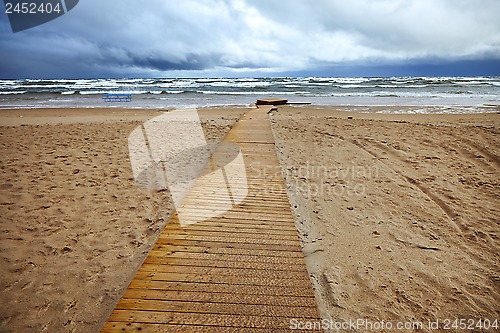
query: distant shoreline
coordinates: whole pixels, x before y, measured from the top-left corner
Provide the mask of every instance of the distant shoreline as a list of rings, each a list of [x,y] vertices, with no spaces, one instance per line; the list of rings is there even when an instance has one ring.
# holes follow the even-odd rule
[[[485,114],[500,113],[500,105],[484,105],[480,106],[462,105],[389,105],[385,106],[375,105],[335,105],[293,104],[289,107],[306,110],[311,109],[319,110],[323,109],[327,111],[333,109],[343,112],[347,112],[355,114],[408,115],[450,115]],[[23,117],[30,116],[34,114],[38,117],[44,117],[49,118],[53,117],[58,118],[77,115],[81,116],[85,115],[90,116],[98,114],[104,117],[116,115],[135,115],[142,119],[143,116],[151,115],[176,109],[188,108],[187,106],[171,107],[166,106],[155,108],[131,107],[126,107],[131,103],[116,103],[112,105],[105,107],[86,106],[62,107],[4,107],[0,106],[0,127],[2,119],[13,119],[13,112],[17,113],[18,120],[22,122]],[[250,107],[254,103],[246,105],[220,105],[195,107],[201,110],[214,109],[237,109]]]
[[[399,105],[466,106],[500,105],[500,95],[497,90],[500,85],[500,77],[404,77],[382,78],[329,78],[312,77],[308,78],[245,78],[225,79],[221,78],[207,79],[119,79],[67,80],[0,80],[0,108],[52,108],[119,107],[148,109],[189,107],[218,107],[244,105],[249,105],[259,98],[275,97],[284,98],[291,102],[325,106],[395,106]],[[102,100],[103,95],[110,94],[131,94],[132,98],[130,102],[108,103]]]

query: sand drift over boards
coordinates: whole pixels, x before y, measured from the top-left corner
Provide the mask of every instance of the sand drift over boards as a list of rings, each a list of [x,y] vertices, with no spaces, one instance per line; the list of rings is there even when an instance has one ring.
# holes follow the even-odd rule
[[[257,99],[272,96],[285,98],[292,102],[308,102],[320,105],[467,105],[500,104],[498,89],[500,82],[500,77],[406,77],[384,78],[249,78],[227,79],[108,79],[48,80],[0,80],[0,107],[97,107],[106,105],[101,99],[104,94],[110,93],[117,94],[121,93],[133,95],[133,101],[126,107],[155,108],[169,106],[175,107],[227,105],[248,105]]]

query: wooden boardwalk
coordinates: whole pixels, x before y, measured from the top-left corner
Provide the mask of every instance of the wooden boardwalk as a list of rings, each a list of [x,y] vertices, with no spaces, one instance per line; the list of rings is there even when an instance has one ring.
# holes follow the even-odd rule
[[[248,111],[231,130],[223,141],[228,149],[221,145],[204,172],[205,176],[198,179],[176,214],[171,219],[104,326],[101,332],[271,332],[290,331],[291,320],[308,321],[320,321],[312,287],[306,268],[275,150],[274,141],[267,114],[268,107]],[[221,168],[229,160],[234,161],[227,168]]]

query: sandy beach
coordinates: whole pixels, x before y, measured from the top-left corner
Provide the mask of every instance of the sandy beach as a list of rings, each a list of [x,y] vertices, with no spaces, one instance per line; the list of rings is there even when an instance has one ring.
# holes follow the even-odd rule
[[[130,164],[127,139],[132,130],[146,120],[157,116],[166,110],[70,109],[0,110],[1,181],[0,186],[0,248],[0,332],[96,332],[107,318],[168,220],[174,206],[165,192],[145,189],[135,186]],[[200,110],[199,114],[207,141],[220,141],[245,109]]]
[[[289,197],[293,208],[322,317],[337,322],[362,319],[373,322],[421,322],[463,319],[474,321],[499,318],[500,290],[499,244],[500,218],[499,192],[500,160],[499,113],[464,115],[389,115],[345,112],[347,108],[330,109],[281,107],[271,118],[283,171],[287,181]],[[405,108],[391,108],[397,113]]]
[[[500,289],[500,207],[498,198],[500,173],[500,116],[498,112],[452,115],[428,114],[386,114],[354,112],[348,108],[284,107],[270,115],[283,174],[322,317],[335,321],[356,320],[421,322],[450,319],[499,319]],[[135,127],[167,110],[73,109],[38,109],[34,110],[0,110],[0,229],[0,332],[96,332],[106,319],[172,213],[173,206],[165,192],[135,187],[128,154],[127,138]],[[199,111],[206,138],[214,143],[220,141],[246,108],[210,108]],[[354,111],[378,111],[369,107]]]

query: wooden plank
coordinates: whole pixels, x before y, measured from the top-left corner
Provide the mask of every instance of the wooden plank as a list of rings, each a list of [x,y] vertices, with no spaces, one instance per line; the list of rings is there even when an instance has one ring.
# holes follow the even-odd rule
[[[261,256],[270,257],[274,256],[279,257],[283,257],[296,258],[301,259],[303,255],[298,251],[283,251],[248,249],[229,248],[221,247],[188,246],[183,246],[161,245],[156,244],[151,251],[160,250],[166,253],[186,252],[193,253],[227,254],[238,255],[244,255]]]
[[[252,212],[247,210],[245,211],[239,210],[241,211],[229,211],[222,214],[221,217],[231,218],[238,219],[247,219],[257,221],[262,220],[279,222],[294,222],[292,216],[290,215],[290,218],[286,219],[284,218],[289,216],[286,212],[281,213],[279,212],[274,213]],[[188,212],[193,215],[191,216],[196,216],[200,217],[211,216],[207,215],[211,211],[205,211],[201,209],[193,209]]]
[[[259,249],[263,250],[268,249],[275,251],[295,251],[300,252],[302,249],[299,244],[293,245],[275,244],[269,245],[271,244],[244,243],[245,242],[238,243],[226,241],[203,240],[185,239],[174,239],[166,237],[158,239],[156,244],[164,245],[187,246],[185,245],[198,246],[225,247],[226,248],[249,249]]]
[[[253,295],[224,293],[208,292],[200,293],[192,291],[162,290],[128,288],[122,298],[127,299],[139,299],[162,300],[168,300],[173,302],[178,301],[192,301],[218,303],[229,303],[265,305],[282,306],[307,307],[316,307],[315,299],[312,297],[286,296],[268,295],[265,297],[256,297]]]
[[[195,275],[200,274],[227,276],[233,276],[242,278],[251,277],[263,277],[281,279],[285,280],[291,279],[308,281],[309,276],[307,270],[299,271],[288,271],[285,275],[283,271],[275,270],[257,270],[259,269],[250,270],[245,268],[200,266],[178,265],[161,265],[144,263],[137,274],[141,272],[181,273],[183,273]]]
[[[297,263],[297,257],[271,256],[258,256],[238,254],[229,254],[196,252],[194,253],[182,251],[183,252],[164,252],[160,250],[152,250],[149,256],[152,258],[168,258],[185,260],[184,259],[202,260],[221,261],[233,261],[259,264],[266,263],[280,265],[302,265]]]
[[[225,219],[227,220],[220,219],[215,220],[207,220],[199,223],[195,225],[189,226],[189,228],[212,228],[212,230],[218,230],[218,228],[239,229],[253,230],[256,232],[263,232],[267,231],[270,232],[291,231],[297,232],[294,225],[290,225],[290,223],[278,224],[268,223],[257,221],[241,220],[231,219],[233,220]]]
[[[108,333],[144,332],[159,333],[176,333],[183,332],[212,333],[270,333],[269,328],[230,327],[222,327],[218,325],[212,326],[178,324],[161,324],[139,323],[111,322],[107,322],[102,331]],[[290,328],[281,329],[273,328],[271,333],[290,333]],[[314,332],[310,330],[305,331],[303,330],[293,330],[293,332],[301,333],[306,332]]]
[[[242,313],[253,316],[288,317],[292,317],[298,313],[305,317],[314,317],[316,314],[316,309],[311,307],[277,306],[234,303],[217,303],[189,301],[179,301],[175,302],[159,300],[123,299],[117,304],[116,309],[121,310],[136,310],[147,311],[170,312],[202,313],[213,314],[221,314],[238,315]]]
[[[172,273],[162,272],[155,272],[139,271],[134,278],[137,280],[166,281],[180,282],[209,283],[239,285],[270,286],[293,287],[299,286],[308,288],[310,286],[310,282],[305,279],[294,279],[272,278],[265,276],[256,277],[254,276],[247,276],[243,277],[239,276],[222,275],[212,274],[213,275],[203,274],[182,273],[176,272]]]
[[[266,215],[258,213],[253,214],[241,212],[219,212],[219,215],[213,215],[217,213],[213,211],[195,210],[188,211],[183,211],[181,215],[183,223],[181,226],[184,227],[198,223],[187,223],[191,218],[194,221],[202,222],[207,221],[221,221],[225,222],[228,220],[218,220],[223,218],[243,221],[252,224],[264,224],[272,226],[273,225],[286,227],[287,226],[294,226],[294,222],[292,218],[287,216],[281,216],[277,214],[266,214]]]
[[[268,210],[272,211],[281,210],[285,210],[289,209],[289,204],[283,201],[282,203],[272,202],[250,202],[249,200],[245,200],[244,202],[238,205],[242,209],[257,209],[260,211],[264,210],[264,211]],[[184,204],[189,204],[194,201],[197,204],[211,204],[218,203],[222,200],[227,199],[224,197],[219,197],[205,196],[202,198],[195,197],[197,198],[187,196],[184,201]]]
[[[195,313],[169,312],[148,311],[128,310],[120,310],[116,309],[110,316],[110,321],[136,323],[162,323],[186,325],[207,325],[221,327],[234,327],[278,329],[285,329],[290,327],[290,318],[261,316],[238,315]],[[297,318],[303,320],[313,320],[313,318],[307,318],[294,316],[293,318]]]
[[[286,272],[291,271],[304,271],[306,268],[298,263],[294,264],[282,263],[283,264],[260,262],[230,261],[222,260],[204,260],[200,259],[178,258],[167,257],[163,258],[148,256],[143,263],[161,265],[197,266],[202,267],[204,266],[224,268],[247,269],[272,270],[282,271]]]
[[[204,229],[206,230],[184,229],[178,228],[176,229],[170,229],[170,235],[207,236],[212,236],[229,235],[233,238],[255,239],[259,240],[263,237],[267,237],[269,239],[284,240],[288,240],[295,241],[298,234],[289,231],[285,231],[282,233],[266,233],[250,232],[239,229],[222,229],[210,230]]]
[[[227,232],[243,233],[263,235],[264,234],[276,234],[297,235],[297,231],[292,227],[286,224],[281,226],[271,224],[255,225],[251,223],[233,223],[229,222],[223,223],[211,222],[202,222],[182,227],[179,225],[168,225],[169,231],[184,231],[188,232],[195,231]]]
[[[258,297],[264,297],[268,295],[281,296],[297,296],[306,297],[311,294],[308,288],[298,286],[295,288],[290,288],[278,286],[237,285],[213,283],[202,283],[188,282],[166,281],[143,280],[133,279],[128,288],[165,290],[192,291],[203,293],[204,292],[221,293],[236,294],[255,295]]]
[[[253,215],[247,215],[237,215],[229,216],[225,215],[214,217],[212,217],[198,223],[211,222],[226,222],[231,223],[234,221],[249,223],[254,225],[263,224],[268,225],[271,227],[275,225],[282,227],[295,227],[293,219],[287,216],[283,217],[277,216],[267,217],[261,216],[257,217]],[[169,224],[179,224],[178,220],[174,222],[175,221],[170,220]]]
[[[300,243],[298,239],[288,240],[282,240],[259,238],[245,238],[231,237],[231,235],[218,235],[220,236],[208,235],[203,236],[195,235],[176,235],[170,234],[166,235],[162,234],[158,239],[167,240],[190,240],[211,241],[216,242],[237,243],[252,244],[271,245],[296,246],[300,246]]]

